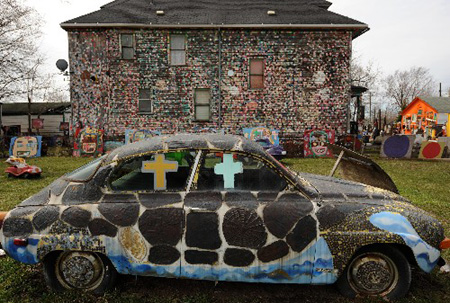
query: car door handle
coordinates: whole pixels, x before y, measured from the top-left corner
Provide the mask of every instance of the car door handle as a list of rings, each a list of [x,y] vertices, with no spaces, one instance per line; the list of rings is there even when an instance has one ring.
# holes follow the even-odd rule
[[[190,209],[190,212],[199,212],[204,210],[204,209],[196,207],[191,207],[187,209]]]

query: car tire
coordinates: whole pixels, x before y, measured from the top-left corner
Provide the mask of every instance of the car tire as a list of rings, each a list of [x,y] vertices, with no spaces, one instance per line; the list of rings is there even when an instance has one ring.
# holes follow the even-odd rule
[[[44,260],[43,270],[45,279],[49,287],[56,292],[72,289],[85,291],[97,295],[102,295],[107,291],[113,289],[118,274],[114,267],[108,258],[103,255],[91,252],[69,251],[49,254]]]
[[[374,247],[364,250],[354,256],[336,283],[338,288],[343,295],[347,297],[354,298],[358,296],[364,297],[371,296],[378,296],[390,299],[396,299],[404,297],[409,290],[411,282],[411,268],[409,263],[405,256],[398,250],[393,247],[387,246]]]

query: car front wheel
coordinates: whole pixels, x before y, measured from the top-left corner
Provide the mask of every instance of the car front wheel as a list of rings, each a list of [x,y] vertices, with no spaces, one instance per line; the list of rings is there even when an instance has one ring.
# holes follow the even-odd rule
[[[113,287],[116,279],[117,273],[110,261],[104,256],[100,254],[89,252],[70,251],[68,252],[55,253],[48,256],[44,261],[44,275],[47,283],[54,291],[61,291],[67,289],[76,289],[90,292],[97,295],[101,295],[106,291]]]
[[[353,298],[357,296],[379,296],[391,299],[395,299],[403,297],[407,294],[411,283],[411,269],[409,263],[403,254],[395,248],[387,246],[377,248],[373,248],[367,251],[361,252],[354,257],[337,282],[337,286],[343,295]]]

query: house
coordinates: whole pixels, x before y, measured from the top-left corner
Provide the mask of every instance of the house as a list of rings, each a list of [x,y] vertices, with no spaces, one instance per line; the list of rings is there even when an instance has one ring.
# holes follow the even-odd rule
[[[437,126],[440,128],[445,127],[447,136],[450,134],[450,97],[416,97],[402,112],[402,132],[405,134],[414,134],[420,129],[424,131],[427,136],[434,137],[433,130]]]
[[[70,102],[50,102],[46,103],[42,102],[31,103],[30,111],[32,120],[37,119],[42,119],[42,121],[35,121],[34,126],[40,125],[43,127],[38,130],[32,126],[32,132],[45,136],[56,135],[62,135],[65,133],[60,128],[62,122],[69,122],[70,118]],[[21,102],[19,103],[3,103],[2,108],[2,113],[1,122],[4,133],[8,136],[19,136],[28,132],[29,123],[28,120],[28,102]]]
[[[369,30],[366,24],[329,11],[330,2],[323,0],[286,0],[282,1],[250,0],[193,0],[189,1],[161,0],[117,0],[103,6],[97,11],[62,23],[61,27],[68,32],[71,99],[73,106],[73,123],[77,122],[104,130],[106,136],[123,135],[126,129],[151,129],[162,133],[185,132],[206,128],[221,129],[228,133],[242,133],[243,128],[261,125],[284,132],[302,132],[307,129],[332,129],[344,134],[349,126],[349,105],[351,90],[349,69],[353,39]]]

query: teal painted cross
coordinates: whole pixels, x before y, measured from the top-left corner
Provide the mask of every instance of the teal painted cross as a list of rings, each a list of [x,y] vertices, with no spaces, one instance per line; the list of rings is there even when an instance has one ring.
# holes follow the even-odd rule
[[[215,164],[214,171],[216,175],[223,175],[224,183],[224,188],[234,188],[235,186],[235,175],[241,173],[243,173],[243,166],[242,162],[233,162],[233,155],[231,154],[223,154],[223,162],[219,164]]]

